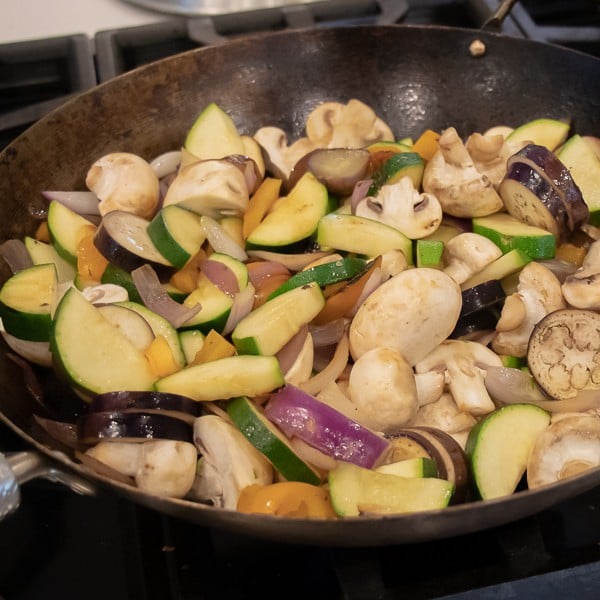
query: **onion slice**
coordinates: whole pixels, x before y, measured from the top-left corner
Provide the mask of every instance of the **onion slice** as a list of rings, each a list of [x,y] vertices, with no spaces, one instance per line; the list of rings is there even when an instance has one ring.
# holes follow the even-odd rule
[[[134,284],[145,306],[154,312],[162,316],[170,322],[173,327],[178,328],[198,313],[201,308],[199,304],[191,308],[185,306],[177,302],[170,297],[162,285],[155,271],[150,265],[146,264],[136,269],[131,272]]]
[[[59,202],[68,208],[80,215],[100,215],[99,204],[99,199],[92,191],[43,191],[42,196],[50,202],[55,201]]]
[[[389,445],[387,440],[296,387],[288,384],[272,396],[265,408],[265,416],[281,428],[288,437],[296,436],[311,446],[329,456],[367,468],[372,468]]]
[[[229,266],[222,262],[217,260],[212,260],[209,258],[201,262],[200,268],[203,274],[216,286],[222,291],[228,295],[233,296],[239,292],[239,283],[233,271]]]
[[[14,274],[22,270],[33,266],[33,261],[23,241],[19,239],[8,239],[0,245],[0,254],[8,265],[12,273]]]
[[[279,263],[291,271],[300,271],[313,262],[317,260],[325,257],[332,253],[332,251],[324,252],[310,252],[298,254],[288,254],[262,250],[250,250],[247,255],[267,261],[273,261]]]
[[[248,256],[245,251],[222,227],[215,219],[204,214],[201,220],[203,228],[206,234],[206,238],[213,249],[217,252],[227,254],[243,262],[247,260]]]
[[[518,404],[522,403],[533,404],[551,413],[578,412],[600,408],[600,390],[582,390],[573,398],[562,400],[549,400],[538,387],[532,376],[519,369],[503,367],[486,366],[485,384],[488,392],[493,400],[501,404]]]
[[[347,321],[343,318],[339,318],[320,325],[309,325],[309,331],[313,338],[314,347],[317,348],[328,346],[339,343],[345,333]]]
[[[365,179],[357,182],[354,187],[351,197],[350,201],[352,214],[356,214],[356,208],[360,201],[367,197],[368,191],[373,183],[374,179]]]
[[[177,171],[178,168],[181,162],[182,155],[181,151],[175,150],[177,151],[169,151],[155,157],[150,163],[150,165],[159,179],[161,179]]]
[[[222,332],[222,335],[227,335],[231,333],[240,320],[250,313],[253,307],[255,290],[254,286],[250,282],[246,287],[235,295],[233,301],[227,320]]]
[[[316,375],[300,386],[303,392],[311,395],[315,395],[332,382],[338,379],[343,372],[347,365],[349,357],[349,347],[348,336],[344,333],[337,346],[334,354],[328,365]]]

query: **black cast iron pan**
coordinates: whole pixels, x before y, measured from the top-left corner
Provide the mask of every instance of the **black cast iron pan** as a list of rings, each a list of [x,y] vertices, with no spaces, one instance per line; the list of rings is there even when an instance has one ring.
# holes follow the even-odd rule
[[[33,232],[35,222],[30,216],[31,206],[41,205],[41,189],[83,189],[83,176],[94,159],[110,151],[133,151],[148,159],[181,145],[184,135],[201,108],[214,100],[231,115],[242,132],[250,134],[264,124],[280,126],[293,138],[301,136],[307,114],[321,101],[359,99],[369,104],[393,129],[398,137],[419,135],[426,127],[439,130],[453,125],[463,135],[499,124],[514,126],[539,117],[571,119],[575,130],[590,135],[600,135],[600,61],[590,56],[552,46],[478,31],[439,27],[377,26],[302,30],[257,35],[171,57],[122,75],[76,98],[35,124],[0,154],[0,241]],[[600,484],[600,469],[538,491],[520,492],[504,500],[457,506],[440,511],[403,516],[320,522],[243,515],[179,500],[160,499],[102,477],[75,462],[34,425],[32,400],[26,391],[21,370],[0,351],[0,408],[2,420],[32,445],[45,473],[51,462],[50,477],[66,471],[70,481],[75,474],[85,488],[88,482],[151,508],[194,523],[230,529],[242,533],[289,542],[346,546],[412,543],[465,534],[523,518]],[[468,47],[477,38],[485,44],[485,55],[473,58]]]

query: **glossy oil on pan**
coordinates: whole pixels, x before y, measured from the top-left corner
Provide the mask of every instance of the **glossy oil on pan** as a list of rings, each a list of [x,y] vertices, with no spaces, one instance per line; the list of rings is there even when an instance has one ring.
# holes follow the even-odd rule
[[[343,101],[356,97],[371,106],[393,129],[396,137],[417,136],[427,128],[438,130],[454,125],[461,136],[497,125],[515,126],[538,117],[571,119],[575,131],[600,136],[600,60],[554,46],[475,31],[440,27],[376,26],[367,27],[299,30],[249,36],[219,46],[200,49],[159,61],[118,77],[74,99],[33,126],[0,154],[0,241],[33,233],[35,222],[30,213],[43,204],[39,191],[51,189],[84,189],[83,178],[94,159],[110,151],[132,151],[147,159],[181,146],[186,131],[205,104],[215,101],[232,116],[241,133],[250,134],[267,123],[287,130],[290,141],[301,135],[307,115],[321,101]],[[600,485],[600,469],[534,492],[520,492],[506,499],[455,506],[440,511],[389,517],[371,517],[326,522],[243,515],[179,500],[160,499],[95,474],[55,450],[55,444],[35,426],[33,401],[26,391],[21,372],[2,352],[0,358],[0,407],[3,419],[38,451],[105,488],[144,505],[191,522],[288,542],[347,546],[413,543],[464,534],[514,521]],[[485,55],[473,58],[468,49],[475,38],[485,43]],[[9,274],[3,265],[3,281]]]

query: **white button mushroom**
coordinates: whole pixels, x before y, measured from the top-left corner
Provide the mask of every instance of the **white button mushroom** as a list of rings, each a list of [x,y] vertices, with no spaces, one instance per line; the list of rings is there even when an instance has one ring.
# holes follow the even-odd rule
[[[411,239],[420,239],[429,235],[436,231],[442,220],[442,208],[436,197],[431,194],[421,193],[415,188],[411,178],[407,176],[402,178],[396,183],[382,186],[375,197],[367,197],[360,201],[356,207],[355,215],[368,218],[382,222],[395,228]]]
[[[454,279],[459,285],[465,282],[495,260],[502,256],[502,251],[496,244],[484,236],[476,233],[466,232],[455,236],[445,243],[443,252],[444,272]]]
[[[564,297],[569,304],[576,308],[595,310],[600,310],[600,240],[596,240],[590,247],[580,268],[574,273],[566,277],[562,285],[562,292]]]
[[[115,210],[122,210],[149,219],[153,217],[157,209],[160,193],[159,177],[149,163],[139,156],[131,153],[121,152],[116,152],[104,156],[97,160],[88,171],[86,178],[86,186],[100,199],[99,208],[101,216]]]
[[[477,170],[472,159],[459,136],[455,128],[451,127],[443,131],[439,141],[439,149],[427,164],[423,176],[423,187],[424,191],[435,195],[442,206],[444,212],[450,215],[458,217],[475,217],[488,215],[503,209],[503,201],[488,178]]]
[[[482,344],[466,340],[444,340],[441,344],[425,357],[415,364],[415,372],[420,373],[441,370],[445,372],[448,388],[459,410],[476,416],[486,414],[494,410],[495,406],[487,391],[485,384],[485,366],[492,366],[503,367],[503,362],[497,354]]]
[[[378,347],[362,354],[353,365],[350,372],[348,389],[351,402],[358,406],[359,422],[371,429],[385,433],[392,433],[404,425],[408,424],[416,414],[419,406],[416,385],[412,367],[400,353],[392,348]]]
[[[391,347],[401,353],[412,366],[421,360],[452,332],[458,320],[462,304],[462,297],[460,288],[456,282],[442,271],[426,268],[406,269],[380,285],[361,305],[351,323],[349,334],[350,350],[355,361],[368,350],[381,346]]]

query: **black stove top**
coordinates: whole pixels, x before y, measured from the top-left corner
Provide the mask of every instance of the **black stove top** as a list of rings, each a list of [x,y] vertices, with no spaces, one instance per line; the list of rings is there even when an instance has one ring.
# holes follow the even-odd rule
[[[21,508],[0,524],[0,600],[28,600],[37,598],[139,600],[326,597],[332,600],[369,598],[454,599],[557,598],[596,599],[600,588],[600,488],[537,515],[503,527],[453,539],[415,545],[348,549],[289,545],[258,540],[193,525],[142,508],[108,494],[96,497],[78,496],[57,484],[36,481],[23,485]],[[477,28],[497,3],[493,0],[346,0],[314,3],[190,19],[166,16],[164,21],[155,25],[99,32],[92,41],[81,34],[46,40],[0,45],[0,148],[69,96],[150,61],[200,46],[217,44],[246,33],[301,27],[332,27],[340,25],[381,23],[436,24]],[[597,0],[521,0],[504,23],[504,34],[558,43],[600,57],[600,6]],[[0,451],[25,449],[24,443],[4,426],[0,426]]]

